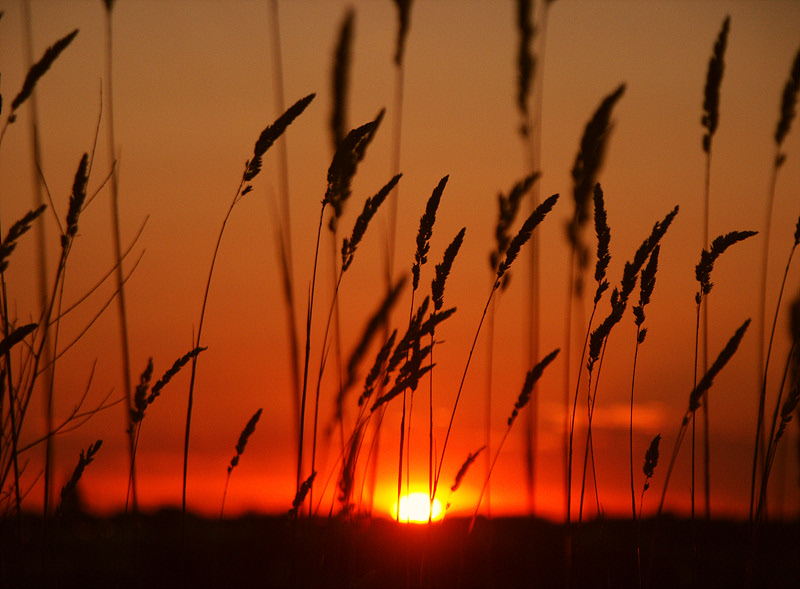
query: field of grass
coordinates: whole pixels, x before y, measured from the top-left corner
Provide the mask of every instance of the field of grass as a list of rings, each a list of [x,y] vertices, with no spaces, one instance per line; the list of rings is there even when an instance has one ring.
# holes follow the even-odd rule
[[[545,193],[544,90],[548,20],[561,2],[513,2],[515,93],[507,98],[516,111],[516,154],[526,164],[493,201],[490,239],[476,246],[481,232],[448,217],[459,181],[442,169],[411,208],[404,197],[411,173],[403,170],[408,85],[415,79],[406,58],[417,3],[396,0],[391,43],[391,102],[359,121],[352,114],[351,80],[359,70],[353,55],[357,11],[344,10],[331,54],[328,128],[329,156],[313,165],[324,171],[324,188],[301,206],[289,182],[288,141],[320,105],[320,92],[285,92],[278,2],[267,2],[274,116],[254,132],[205,247],[169,227],[183,258],[164,273],[165,286],[190,265],[203,276],[155,294],[145,302],[130,294],[148,241],[147,219],[132,232],[125,211],[124,159],[116,145],[114,32],[119,3],[105,0],[101,104],[88,148],[76,156],[66,200],[48,181],[40,146],[37,94],[82,36],[70,29],[29,60],[19,80],[1,77],[0,153],[29,133],[35,197],[12,217],[29,195],[0,191],[0,541],[0,586],[104,586],[601,587],[797,587],[800,582],[799,464],[800,311],[794,255],[800,239],[797,207],[775,206],[784,174],[796,174],[798,154],[788,149],[800,90],[800,47],[786,65],[770,143],[762,221],[723,229],[713,215],[718,179],[711,159],[718,151],[734,18],[722,18],[703,55],[704,84],[697,87],[697,167],[703,171],[690,210],[698,214],[691,259],[676,259],[673,235],[687,213],[681,198],[647,219],[614,196],[615,183],[601,182],[624,102],[636,85],[614,81],[601,96],[587,98],[575,157],[568,162],[569,188],[559,193]],[[272,331],[261,358],[275,356],[285,376],[253,406],[231,401],[227,376],[260,364],[243,361],[266,314]],[[238,282],[225,251],[230,240],[253,262],[244,275],[254,282],[264,232],[273,240],[269,289],[258,316],[247,317],[238,299],[214,301]],[[266,456],[279,456],[281,490],[256,489],[278,502],[280,515],[228,510],[243,466]],[[174,357],[139,358],[142,310],[174,301],[192,310],[179,338],[174,316],[158,332],[160,352],[168,340]],[[121,358],[110,393],[99,397],[91,390],[97,363],[78,367],[69,351],[108,326],[101,355]],[[388,519],[384,505],[413,491],[442,502],[446,517],[413,526]],[[176,499],[167,505],[144,507],[155,455],[154,442],[181,448],[168,463]],[[92,489],[92,471],[104,460],[123,466],[111,516],[93,514],[85,499],[112,488]],[[271,220],[250,243],[235,222],[259,191],[270,173]],[[688,362],[691,381],[659,405],[658,430],[641,426],[647,396]],[[194,512],[192,476],[199,471],[219,484],[219,508]],[[658,335],[678,309],[688,309],[692,327],[677,344]],[[714,452],[714,424],[732,418],[738,452]],[[669,277],[678,263],[696,279],[688,301],[678,301]],[[99,223],[108,224],[102,259],[82,247]],[[529,507],[514,517],[492,517],[492,508],[512,496]],[[225,455],[225,468],[197,463],[209,444]],[[733,386],[727,374],[738,362],[758,377]],[[719,504],[728,492],[746,498],[733,519]],[[536,502],[563,505],[563,518],[542,518]],[[80,436],[80,451],[67,456],[58,450],[65,436]],[[637,234],[629,253],[618,252],[617,232]],[[381,172],[362,176],[376,152],[388,158]],[[746,316],[739,316],[740,288],[756,294]],[[617,422],[609,427],[608,389],[613,389]],[[110,223],[94,214],[100,200],[109,203]],[[214,347],[233,349],[222,369]],[[679,518],[667,497],[686,497]],[[660,367],[645,358],[655,338]],[[612,464],[613,500],[602,478]],[[728,214],[738,206],[739,194],[721,207]],[[275,424],[293,441],[276,443]],[[509,322],[525,337],[508,336]],[[565,280],[554,287],[553,266]],[[752,415],[730,407],[753,405]],[[718,279],[721,263],[734,268]],[[0,187],[19,185],[0,176]]]

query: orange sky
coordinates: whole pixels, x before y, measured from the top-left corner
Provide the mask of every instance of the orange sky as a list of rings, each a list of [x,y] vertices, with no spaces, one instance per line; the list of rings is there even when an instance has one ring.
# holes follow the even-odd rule
[[[570,171],[585,124],[601,99],[623,81],[628,88],[614,111],[615,126],[601,177],[612,235],[610,281],[618,284],[623,265],[655,223],[677,204],[681,210],[663,242],[655,293],[647,312],[648,338],[640,350],[637,369],[635,443],[637,473],[650,438],[662,433],[662,459],[644,508],[654,510],[692,383],[697,261],[702,247],[702,201],[705,159],[701,147],[702,92],[713,42],[726,13],[732,17],[711,175],[711,237],[733,230],[762,230],[780,95],[800,42],[800,5],[795,2],[599,2],[560,0],[551,6],[546,37],[540,195],[563,194],[539,231],[542,247],[542,354],[563,346],[568,253],[563,225],[572,212]],[[134,380],[152,355],[157,377],[192,346],[216,235],[257,136],[276,117],[269,2],[117,1],[114,10],[114,102],[123,242],[128,243],[146,217],[147,226],[133,253],[145,252],[127,287]],[[434,376],[435,436],[440,448],[468,351],[492,282],[487,260],[493,241],[497,196],[528,171],[517,130],[514,2],[416,0],[413,6],[406,54],[395,275],[409,271],[424,204],[441,177],[449,174],[421,283],[426,288],[445,247],[463,225],[468,232],[446,290],[446,303],[459,309],[439,330]],[[235,207],[223,239],[209,299],[197,376],[189,468],[188,505],[207,514],[218,512],[228,463],[241,428],[258,407],[265,411],[231,480],[225,512],[288,510],[294,493],[296,460],[285,315],[275,248],[277,152],[272,148],[252,191]],[[349,4],[356,12],[348,126],[361,125],[387,107],[385,120],[359,169],[341,226],[348,233],[363,202],[392,176],[396,11],[391,1],[330,1],[279,2],[286,105],[314,91],[318,96],[287,131],[295,287],[302,312],[310,282],[316,226],[332,150],[327,124],[331,106],[330,71],[339,24]],[[105,69],[103,2],[31,2],[34,56],[76,27],[81,32],[39,84],[37,93],[44,175],[62,218],[77,164],[92,145]],[[756,404],[756,325],[711,389],[712,507],[717,514],[745,514],[748,505]],[[627,447],[628,407],[635,329],[629,312],[609,340],[594,420],[599,492],[604,511],[625,514],[630,510]],[[189,371],[169,384],[145,417],[137,460],[140,502],[145,507],[180,504],[183,439]],[[118,405],[56,441],[58,486],[70,474],[80,449],[101,437],[105,444],[83,477],[82,492],[98,510],[118,509],[124,504],[127,461],[122,410]],[[122,395],[116,310],[113,305],[57,366],[56,416],[68,416],[97,361],[88,403]],[[759,235],[719,259],[711,279],[709,348],[712,359],[746,317],[756,317],[762,245]],[[500,438],[527,371],[524,312],[527,294],[522,262],[496,309],[493,393],[493,444]],[[536,504],[541,514],[560,518],[563,511],[562,452],[564,352],[541,380]],[[382,294],[386,218],[378,215],[340,289],[344,350],[347,355]],[[470,368],[443,467],[443,487],[447,489],[464,458],[483,444],[488,332],[483,332]],[[67,278],[65,301],[74,301],[112,265],[108,191],[104,189],[83,215]],[[779,177],[772,228],[768,305],[771,315],[797,220],[800,191],[800,133],[794,128],[783,145],[788,157]],[[0,212],[3,230],[33,206],[28,104],[0,146]],[[491,496],[493,512],[521,513],[527,509],[523,455],[524,419],[519,419],[497,462]],[[24,80],[22,3],[2,2],[0,68],[5,106]],[[12,313],[22,321],[36,314],[34,239],[27,236],[14,254],[6,277]],[[387,511],[396,478],[400,402],[387,411],[381,438],[376,510]],[[321,465],[317,493],[328,483],[322,511],[329,510],[339,439],[323,437],[332,414],[333,380],[322,385]],[[330,236],[323,234],[310,373],[318,371],[324,320],[331,297]],[[799,511],[797,427],[791,424],[785,461],[772,480],[787,513]],[[415,405],[412,447],[414,477],[427,486],[427,385],[423,384]],[[61,325],[60,342],[69,342],[110,295],[107,284]],[[482,456],[453,499],[453,511],[472,510],[486,470]],[[689,491],[687,443],[667,495],[667,507],[686,510]],[[777,382],[788,348],[785,313],[780,311],[772,382]],[[103,124],[90,190],[109,172]],[[23,440],[34,440],[43,428],[41,404],[30,410]],[[51,276],[59,246],[56,224],[47,218]],[[411,299],[406,291],[392,319],[402,329]],[[28,483],[41,468],[41,451],[31,450]],[[799,283],[796,267],[788,277],[786,301],[795,297]],[[41,502],[40,482],[25,501]],[[356,410],[346,408],[351,428]]]

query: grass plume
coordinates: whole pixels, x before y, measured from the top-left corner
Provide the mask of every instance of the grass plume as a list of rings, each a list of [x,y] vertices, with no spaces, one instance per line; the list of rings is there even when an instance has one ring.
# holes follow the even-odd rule
[[[712,138],[718,126],[719,115],[720,90],[725,66],[724,59],[730,26],[730,17],[726,15],[714,45],[712,55],[709,61],[704,93],[703,112],[701,123],[706,130],[702,140],[703,151],[710,154]]]
[[[689,398],[688,408],[682,420],[668,469],[663,490],[658,512],[662,511],[671,474],[682,442],[689,424],[711,387],[714,379],[735,354],[742,339],[750,323],[748,318],[736,331],[702,378],[690,393]]]
[[[240,435],[235,448],[236,452],[232,458],[227,469],[227,474],[220,512],[220,519],[222,519],[224,512],[224,508],[226,496],[232,470],[238,465],[240,459],[244,452],[247,443],[250,437],[254,432],[262,413],[262,408],[259,408],[248,421]]]
[[[59,513],[63,513],[71,507],[76,505],[77,499],[77,485],[81,478],[85,469],[94,459],[95,455],[102,445],[103,440],[98,440],[89,446],[85,452],[81,450],[78,463],[75,468],[69,481],[63,486],[60,494],[61,500],[58,510]]]
[[[27,232],[31,227],[33,223],[46,209],[47,205],[42,205],[37,208],[28,212],[11,226],[8,231],[0,246],[0,273],[5,272],[9,264],[8,259],[16,247],[18,239]]]

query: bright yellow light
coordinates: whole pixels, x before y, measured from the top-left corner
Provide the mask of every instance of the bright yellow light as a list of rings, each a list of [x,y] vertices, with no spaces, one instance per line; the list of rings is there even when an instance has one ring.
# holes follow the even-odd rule
[[[399,521],[405,523],[428,523],[430,514],[430,519],[434,521],[441,519],[443,512],[441,502],[435,497],[431,505],[428,494],[423,492],[418,492],[402,496],[399,502]],[[396,502],[392,511],[393,518],[398,519],[398,506]]]

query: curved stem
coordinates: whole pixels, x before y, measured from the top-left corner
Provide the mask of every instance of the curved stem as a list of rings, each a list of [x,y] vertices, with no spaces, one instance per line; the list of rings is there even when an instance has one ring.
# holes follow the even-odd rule
[[[234,207],[239,200],[244,180],[244,176],[224,217],[215,246],[206,284],[195,343],[195,347],[199,347],[201,338],[205,315],[215,264],[226,225]],[[198,356],[193,356],[192,361],[185,430],[182,490],[182,513],[185,519],[186,509],[186,494],[188,463],[189,445],[194,394]],[[134,486],[134,509],[136,508]]]
[[[463,389],[469,366],[474,353],[478,338],[490,304],[492,300],[494,293],[499,286],[499,281],[495,281],[482,313],[468,356],[465,368],[463,372],[454,404],[451,414],[443,445],[439,463],[434,481],[433,497],[435,496],[441,474],[441,470],[444,462],[444,457],[451,432],[455,414]]]

